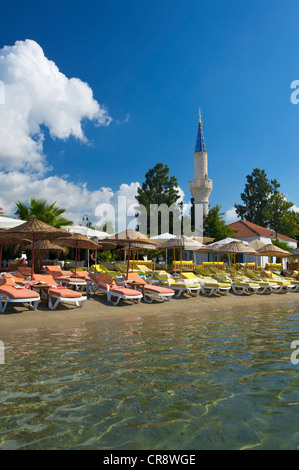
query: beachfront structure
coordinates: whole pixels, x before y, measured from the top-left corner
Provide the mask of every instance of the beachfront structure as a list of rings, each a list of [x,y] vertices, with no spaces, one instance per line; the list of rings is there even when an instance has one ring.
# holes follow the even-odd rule
[[[248,221],[244,220],[239,220],[229,225],[235,232],[235,237],[241,240],[249,243],[255,240],[257,240],[265,244],[269,244],[277,238],[281,241],[286,243],[289,247],[293,249],[297,248],[297,240],[286,236],[282,234],[278,233],[277,234],[273,231]],[[261,266],[265,266],[269,259],[268,257],[258,257],[248,256],[248,262],[255,262]],[[283,260],[284,267],[286,267],[286,259]],[[273,261],[275,262],[275,258]]]
[[[213,182],[208,177],[208,156],[205,143],[201,113],[199,109],[199,119],[196,143],[195,147],[194,160],[194,180],[189,181],[190,185],[190,191],[194,199],[195,209],[196,214],[196,205],[201,205],[203,210],[203,215],[207,215],[209,211],[209,198],[213,188]]]

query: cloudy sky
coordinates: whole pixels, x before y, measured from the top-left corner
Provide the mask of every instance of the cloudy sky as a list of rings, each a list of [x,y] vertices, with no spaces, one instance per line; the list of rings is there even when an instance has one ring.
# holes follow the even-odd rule
[[[283,5],[280,1],[264,2],[257,1],[151,0],[76,1],[56,1],[46,4],[32,0],[29,5],[18,1],[1,7],[0,28],[0,79],[4,85],[0,89],[0,205],[7,215],[13,215],[16,200],[26,201],[32,196],[45,198],[67,209],[69,218],[79,223],[86,212],[95,223],[99,216],[101,204],[116,203],[118,196],[126,195],[131,205],[147,170],[159,162],[167,164],[171,174],[176,176],[186,203],[190,201],[189,180],[193,178],[193,159],[199,107],[202,111],[206,144],[209,158],[209,177],[215,182],[210,204],[220,204],[228,222],[235,221],[234,203],[238,203],[248,175],[257,167],[265,169],[269,178],[276,178],[281,184],[281,189],[298,209],[299,106],[291,103],[291,83],[299,78],[299,64],[297,22],[299,7],[297,0],[290,0]]]

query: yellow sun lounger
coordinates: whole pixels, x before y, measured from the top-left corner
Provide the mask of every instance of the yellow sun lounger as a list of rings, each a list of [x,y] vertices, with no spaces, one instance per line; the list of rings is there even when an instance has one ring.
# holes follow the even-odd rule
[[[175,297],[180,297],[183,293],[187,293],[191,295],[196,296],[201,292],[202,285],[198,283],[191,282],[187,280],[177,279],[173,278],[170,274],[165,271],[160,271],[158,272],[156,271],[153,273],[154,279],[158,280],[160,285],[169,287],[175,291],[176,293]]]
[[[197,275],[193,273],[183,273],[182,275],[183,279],[193,280],[194,282],[198,281],[196,282],[202,283],[202,294],[210,296],[214,294],[214,293],[218,293],[226,296],[231,289],[231,284],[227,282],[219,282],[214,279],[211,277],[200,277]]]

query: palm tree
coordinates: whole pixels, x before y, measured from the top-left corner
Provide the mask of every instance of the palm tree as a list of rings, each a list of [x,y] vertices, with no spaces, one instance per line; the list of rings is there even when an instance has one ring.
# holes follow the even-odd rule
[[[69,220],[62,217],[66,210],[56,206],[56,202],[50,204],[44,199],[30,198],[29,204],[24,202],[18,201],[16,203],[17,210],[15,214],[22,220],[27,221],[31,219],[37,219],[43,222],[56,228],[60,229],[64,226],[69,226],[73,224],[73,222]]]

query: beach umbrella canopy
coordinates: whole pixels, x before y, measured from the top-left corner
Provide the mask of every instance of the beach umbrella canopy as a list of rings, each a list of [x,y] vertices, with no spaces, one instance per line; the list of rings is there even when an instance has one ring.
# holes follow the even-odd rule
[[[272,244],[268,244],[263,247],[257,250],[258,253],[265,256],[276,257],[284,257],[291,256],[291,253],[285,250],[284,250],[277,246]]]
[[[201,243],[201,242],[195,240],[194,238],[183,235],[181,235],[166,241],[162,244],[160,248],[163,249],[167,249],[172,248],[174,249],[179,248],[180,250],[180,277],[182,277],[182,252],[183,250],[192,251],[199,251],[206,246]]]
[[[206,246],[204,245],[200,242],[195,240],[194,238],[183,235],[179,236],[177,236],[162,243],[161,248],[181,248],[188,251],[197,251],[202,249],[202,248]]]
[[[11,234],[7,232],[9,231],[3,228],[0,228],[0,266],[1,268],[3,246],[6,245],[15,245],[31,241],[20,234]]]
[[[35,243],[35,251],[42,251],[40,252],[48,251],[53,251],[66,252],[66,249],[61,246],[57,244],[52,243],[48,240],[37,240]],[[32,251],[33,247],[33,244],[29,244],[31,245],[24,246],[24,250]],[[42,256],[41,267],[43,266],[43,258]]]
[[[234,274],[235,276],[236,262],[236,255],[239,254],[246,254],[257,255],[257,252],[253,248],[248,245],[246,245],[241,241],[233,241],[227,244],[221,245],[215,250],[218,253],[233,254],[234,256]]]
[[[32,240],[32,257],[31,276],[33,279],[34,269],[34,260],[35,244],[36,240],[47,239],[51,240],[63,236],[71,236],[71,234],[69,233],[51,226],[37,219],[32,219],[13,228],[7,230],[6,234],[17,234],[24,237],[28,240]]]
[[[87,237],[79,233],[69,233],[70,236],[63,238],[65,237],[60,237],[56,239],[56,242],[60,245],[76,249],[75,256],[75,275],[77,271],[77,265],[78,249],[88,249],[97,250],[101,248],[102,248],[102,246],[95,242],[91,240]]]
[[[63,247],[57,244],[55,244],[48,240],[37,240],[35,243],[35,250],[46,251],[67,251]],[[28,250],[31,251],[33,247],[33,245],[31,244],[29,245],[24,246],[24,250]]]
[[[127,274],[128,277],[131,250],[140,246],[144,247],[145,245],[149,249],[152,247],[157,247],[159,244],[155,241],[149,238],[145,235],[138,231],[131,229],[127,229],[120,232],[114,234],[101,241],[102,246],[111,246],[112,248],[128,246]]]
[[[291,253],[285,250],[284,250],[277,246],[270,243],[259,249],[256,251],[260,254],[259,255],[272,257],[271,258],[271,274],[272,272],[272,258],[275,257],[287,257],[291,256]]]

